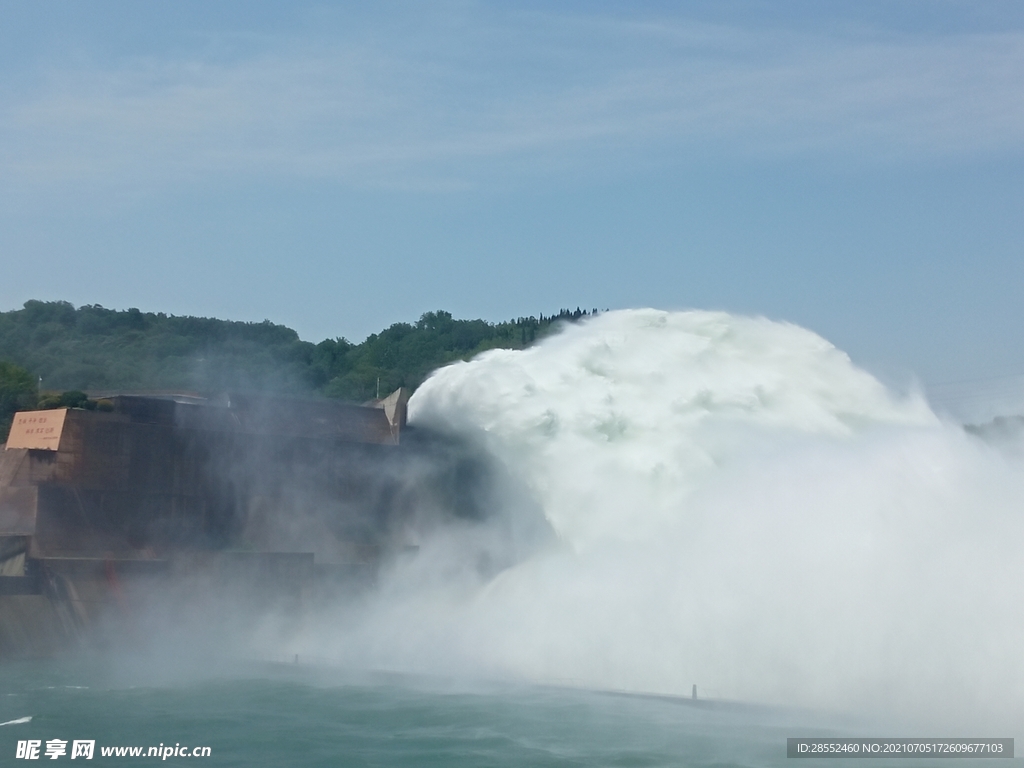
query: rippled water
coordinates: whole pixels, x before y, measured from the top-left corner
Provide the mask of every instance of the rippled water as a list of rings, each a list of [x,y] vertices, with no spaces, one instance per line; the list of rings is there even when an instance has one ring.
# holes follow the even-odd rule
[[[354,674],[315,666],[250,664],[212,670],[155,672],[142,666],[96,658],[14,664],[0,668],[0,723],[31,716],[31,722],[0,727],[0,763],[13,763],[18,739],[96,739],[95,764],[152,764],[157,758],[101,758],[100,746],[209,745],[212,756],[190,761],[223,766],[368,766],[765,766],[785,764],[785,737],[836,731],[836,726],[812,715],[709,702],[638,697],[569,689],[463,683],[397,676]]]

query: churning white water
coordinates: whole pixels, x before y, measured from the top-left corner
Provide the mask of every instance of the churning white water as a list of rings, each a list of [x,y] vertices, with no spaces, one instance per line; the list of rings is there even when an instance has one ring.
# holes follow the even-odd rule
[[[1024,465],[936,416],[921,396],[894,394],[821,337],[794,325],[722,313],[634,310],[605,313],[522,351],[496,350],[438,371],[417,391],[410,405],[411,423],[458,434],[505,467],[509,492],[495,502],[503,508],[489,535],[519,537],[514,564],[475,580],[457,577],[444,567],[475,534],[471,527],[425,535],[418,555],[395,567],[365,615],[341,634],[346,655],[377,666],[425,671],[456,672],[627,690],[687,694],[695,683],[702,695],[874,713],[961,731],[1015,730],[1024,719]]]

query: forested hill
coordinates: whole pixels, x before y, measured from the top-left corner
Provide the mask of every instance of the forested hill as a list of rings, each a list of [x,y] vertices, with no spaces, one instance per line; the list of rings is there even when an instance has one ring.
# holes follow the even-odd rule
[[[578,320],[591,312],[562,310],[552,316],[526,317],[502,323],[455,319],[445,311],[428,312],[414,323],[397,323],[357,344],[340,337],[315,343],[300,340],[295,330],[269,322],[250,323],[142,312],[136,309],[117,311],[90,304],[77,308],[66,302],[27,301],[23,309],[0,313],[0,360],[25,368],[44,391],[113,389],[258,390],[310,395],[318,394],[355,401],[371,399],[378,390],[384,394],[400,386],[417,387],[433,369],[454,360],[466,359],[488,348],[522,348],[552,330],[557,322]]]

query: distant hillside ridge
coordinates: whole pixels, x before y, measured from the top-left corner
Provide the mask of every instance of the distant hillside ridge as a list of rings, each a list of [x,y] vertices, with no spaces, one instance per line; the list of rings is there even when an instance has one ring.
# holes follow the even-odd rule
[[[301,340],[293,329],[267,321],[257,323],[143,312],[137,309],[113,310],[95,304],[76,307],[66,301],[26,301],[22,309],[0,313],[0,360],[22,367],[39,381],[41,391],[121,389],[214,391],[228,389],[326,396],[361,402],[403,386],[415,389],[434,369],[492,348],[524,348],[553,330],[559,323],[577,321],[598,312],[564,309],[551,315],[530,316],[499,323],[455,319],[446,311],[426,312],[414,323],[396,323],[357,344],[341,337],[314,343]]]

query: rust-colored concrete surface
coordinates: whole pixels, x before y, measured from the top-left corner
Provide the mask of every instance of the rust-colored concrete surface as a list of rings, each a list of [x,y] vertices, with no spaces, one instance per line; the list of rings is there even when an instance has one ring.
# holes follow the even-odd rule
[[[403,506],[396,468],[407,394],[401,393],[368,406],[246,395],[227,395],[209,399],[107,395],[114,409],[109,412],[69,409],[17,413],[9,442],[0,453],[0,658],[58,646],[140,592],[140,585],[168,582],[203,584],[203,592],[230,582],[239,601],[255,606],[262,600],[301,602],[309,597],[314,573],[368,565],[385,552]]]

